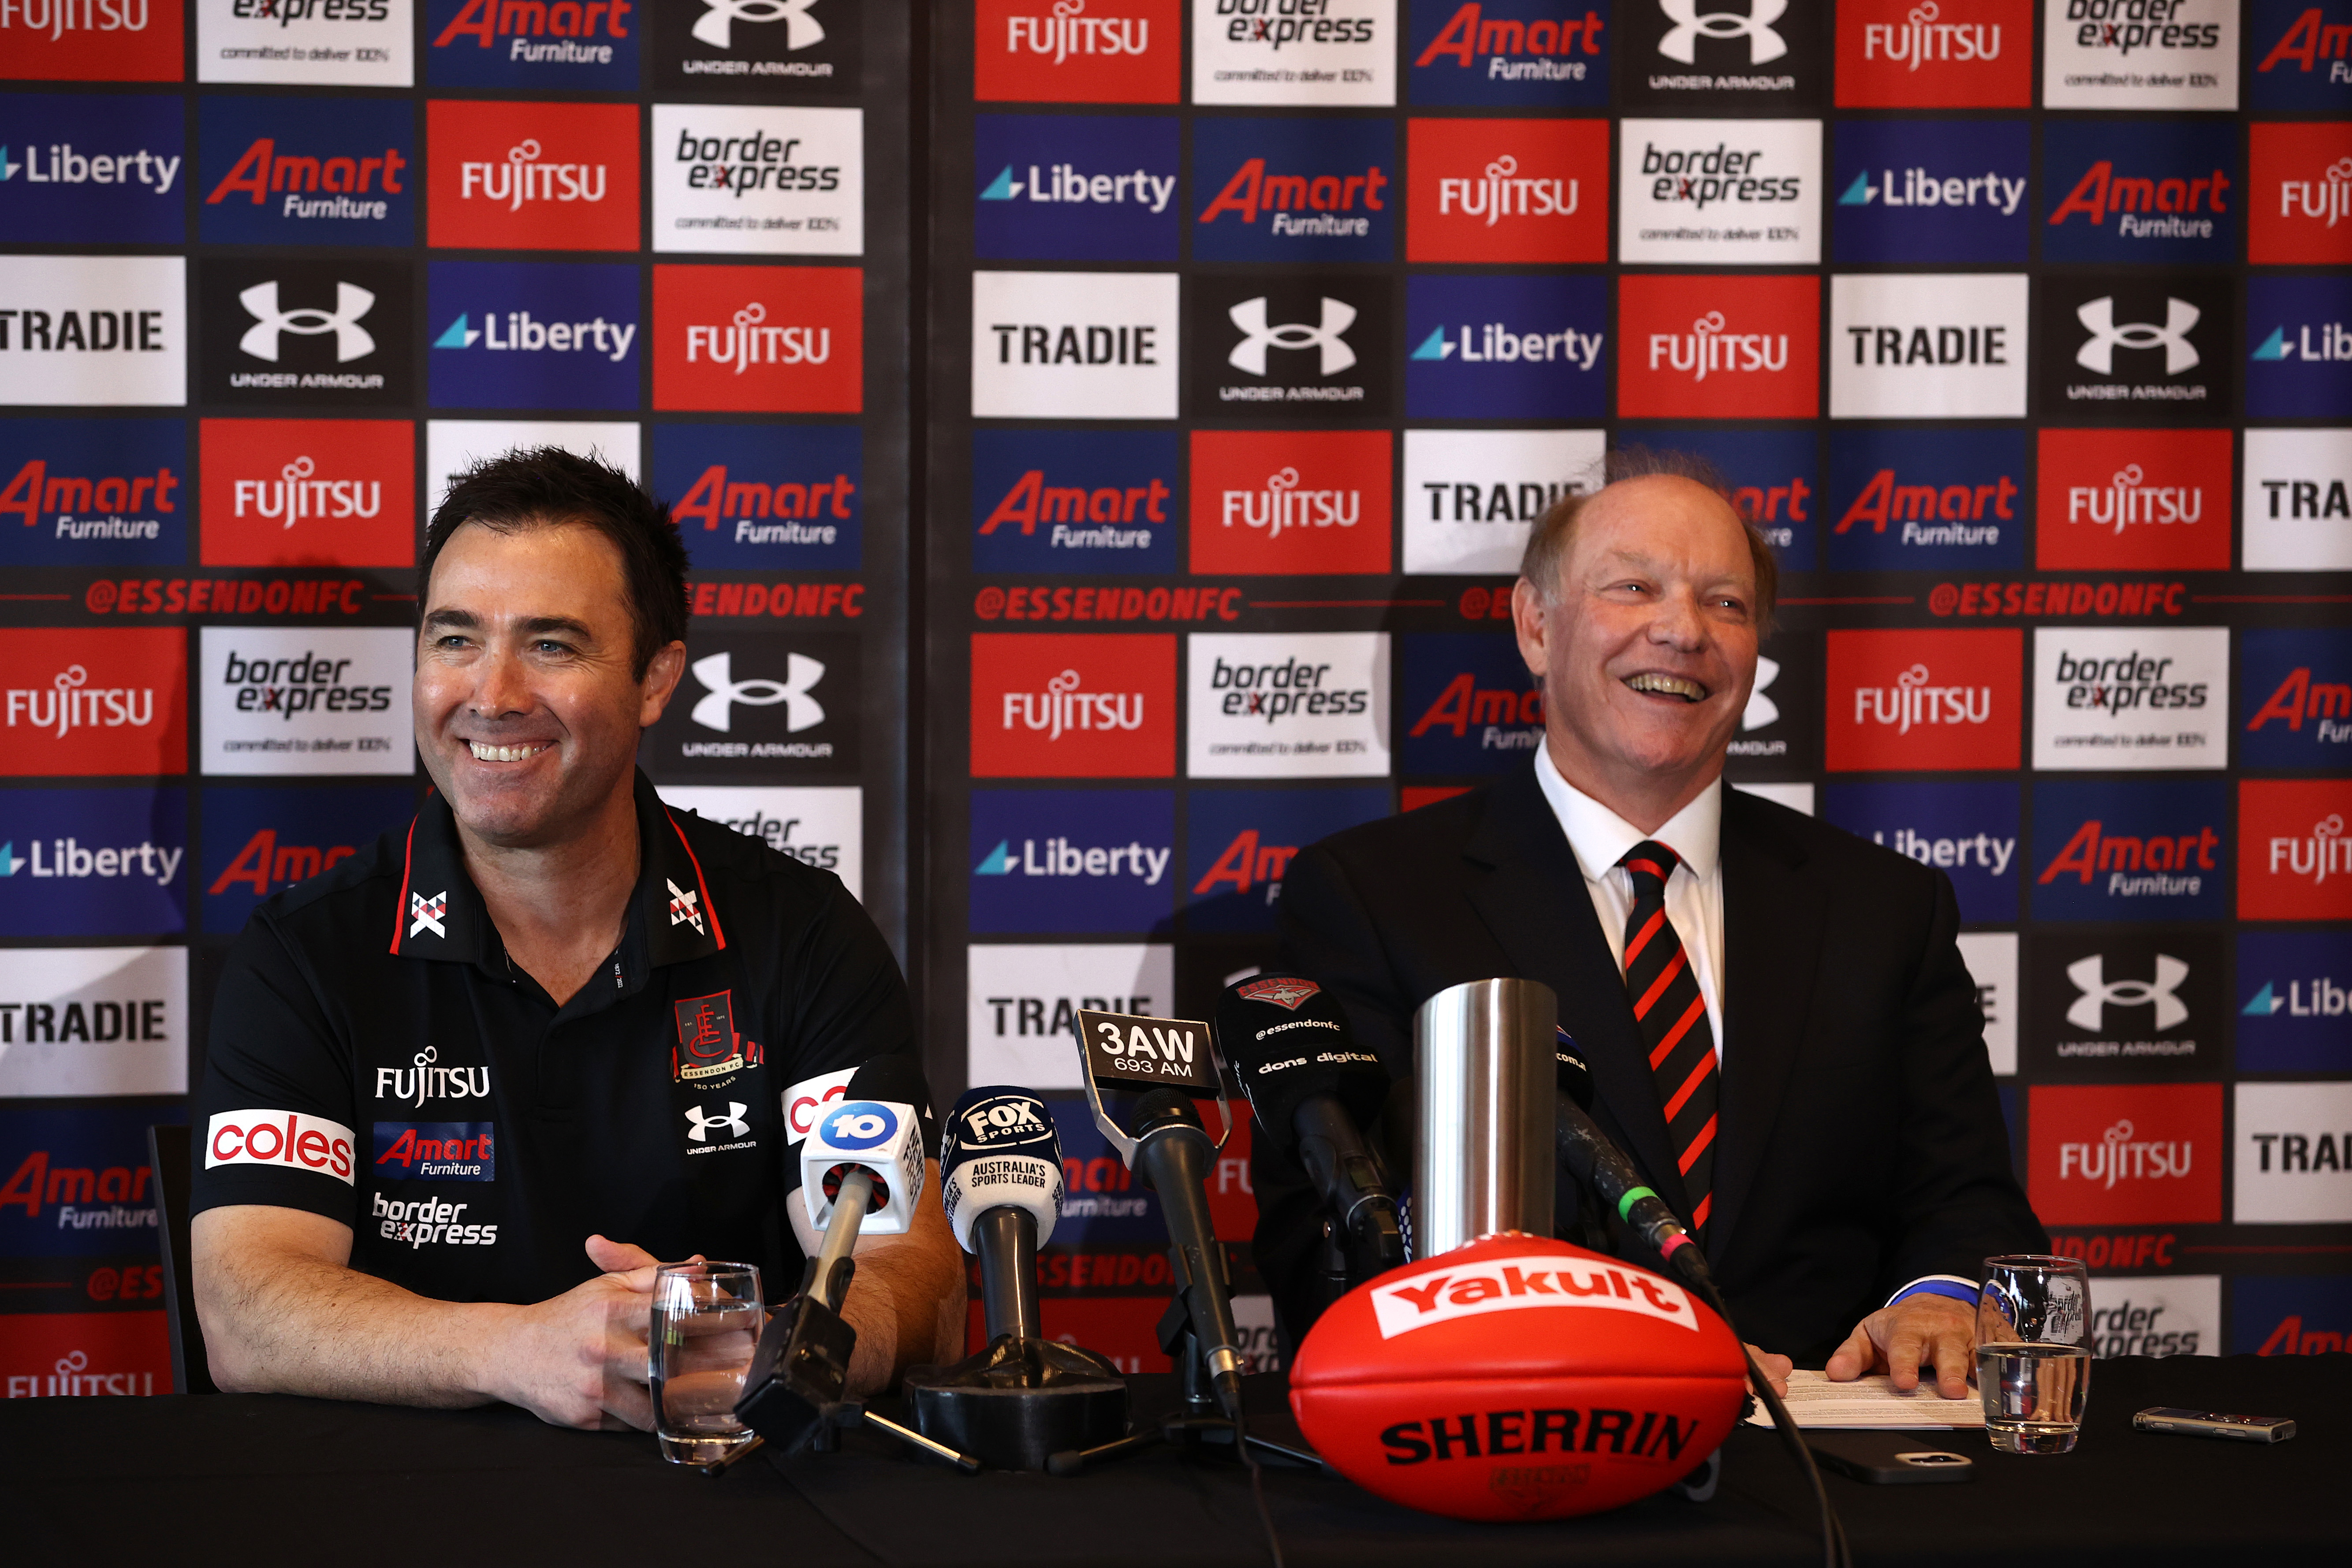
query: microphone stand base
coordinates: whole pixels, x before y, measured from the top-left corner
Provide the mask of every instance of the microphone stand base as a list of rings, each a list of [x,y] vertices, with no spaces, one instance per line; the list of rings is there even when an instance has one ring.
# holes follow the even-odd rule
[[[941,1445],[975,1457],[991,1468],[1045,1471],[1055,1456],[1117,1442],[1127,1428],[1129,1392],[1125,1380],[1106,1359],[1077,1347],[1007,1334],[999,1337],[982,1352],[950,1368],[916,1369],[904,1378],[907,1405],[915,1431]]]

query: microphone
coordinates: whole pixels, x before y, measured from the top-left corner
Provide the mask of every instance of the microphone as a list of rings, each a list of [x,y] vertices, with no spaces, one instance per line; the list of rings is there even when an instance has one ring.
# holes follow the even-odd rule
[[[943,1125],[940,1158],[942,1196],[948,1221],[960,1247],[980,1258],[986,1335],[991,1342],[1007,1334],[1024,1341],[1042,1338],[1035,1262],[1038,1248],[1050,1240],[1064,1203],[1065,1186],[1058,1138],[1045,1102],[1027,1090],[1009,1086],[972,1088],[961,1098]]]
[[[1591,1077],[1571,1037],[1560,1030],[1554,1047],[1559,1074],[1556,1131],[1557,1156],[1569,1173],[1643,1240],[1671,1270],[1680,1276],[1713,1305],[1720,1304],[1702,1251],[1664,1201],[1643,1183],[1635,1166],[1588,1114],[1592,1096]]]
[[[1215,1038],[1265,1132],[1282,1152],[1301,1163],[1314,1182],[1336,1232],[1345,1238],[1345,1277],[1335,1295],[1407,1261],[1395,1193],[1362,1130],[1378,1123],[1391,1082],[1375,1055],[1356,1046],[1341,1009],[1318,983],[1297,975],[1254,976],[1225,989],[1215,1008]]]
[[[1230,1289],[1208,1209],[1205,1183],[1215,1149],[1189,1098],[1173,1089],[1160,1088],[1147,1091],[1135,1107],[1136,1147],[1131,1166],[1158,1195],[1170,1235],[1192,1329],[1201,1346],[1217,1403],[1233,1421],[1241,1421],[1241,1371],[1244,1359],[1230,1301]]]

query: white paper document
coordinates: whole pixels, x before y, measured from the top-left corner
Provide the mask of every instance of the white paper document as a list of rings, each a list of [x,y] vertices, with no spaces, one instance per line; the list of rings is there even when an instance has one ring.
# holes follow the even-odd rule
[[[1820,1371],[1796,1370],[1790,1374],[1784,1403],[1800,1428],[1897,1429],[1925,1427],[1979,1427],[1984,1424],[1982,1404],[1973,1392],[1964,1399],[1944,1399],[1937,1394],[1932,1378],[1924,1377],[1918,1389],[1907,1394],[1896,1391],[1887,1375],[1866,1376],[1851,1382],[1832,1383]],[[1772,1419],[1759,1401],[1748,1417],[1749,1424],[1769,1427]]]

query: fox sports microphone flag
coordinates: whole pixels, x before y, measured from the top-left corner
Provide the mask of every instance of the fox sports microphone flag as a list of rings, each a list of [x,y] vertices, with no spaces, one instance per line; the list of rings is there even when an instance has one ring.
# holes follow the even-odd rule
[[[1005,1086],[985,1086],[967,1090],[943,1122],[940,1159],[944,1209],[956,1241],[968,1254],[979,1250],[971,1231],[980,1215],[999,1207],[1013,1207],[1028,1213],[1034,1221],[1036,1246],[1048,1244],[1063,1207],[1065,1186],[1058,1137],[1045,1102],[1025,1089]]]

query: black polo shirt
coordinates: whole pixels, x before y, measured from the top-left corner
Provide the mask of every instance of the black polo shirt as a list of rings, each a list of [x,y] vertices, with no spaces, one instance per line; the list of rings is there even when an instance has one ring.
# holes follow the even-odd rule
[[[194,1108],[194,1209],[258,1204],[320,1213],[352,1227],[352,1267],[437,1300],[528,1302],[556,1296],[594,1274],[583,1243],[593,1232],[671,1259],[693,1255],[756,1262],[777,1300],[797,1282],[802,1252],[782,1209],[813,1107],[873,1057],[914,1050],[911,1006],[898,965],[877,928],[835,876],[663,803],[641,772],[634,785],[643,866],[620,944],[580,992],[561,1006],[509,957],[466,870],[451,809],[436,792],[408,828],[259,906],[232,951],[215,1005],[207,1062]]]

